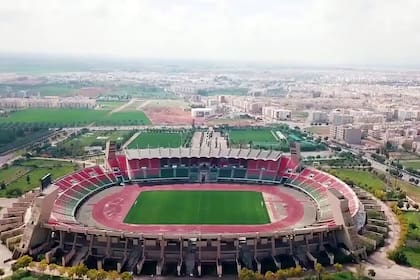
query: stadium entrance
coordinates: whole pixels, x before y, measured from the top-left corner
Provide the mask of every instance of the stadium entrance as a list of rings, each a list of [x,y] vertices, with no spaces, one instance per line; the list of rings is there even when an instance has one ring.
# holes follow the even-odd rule
[[[201,164],[199,168],[199,180],[201,183],[205,183],[209,181],[209,171],[210,173],[209,165],[206,163],[202,164]]]

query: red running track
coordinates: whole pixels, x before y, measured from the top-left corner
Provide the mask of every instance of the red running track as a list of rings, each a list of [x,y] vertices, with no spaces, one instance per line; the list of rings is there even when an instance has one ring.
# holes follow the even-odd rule
[[[124,186],[120,192],[105,197],[93,206],[92,214],[95,221],[108,228],[127,232],[163,234],[163,233],[180,234],[192,234],[239,233],[272,232],[286,229],[291,227],[301,220],[304,214],[304,209],[302,203],[297,200],[292,196],[281,191],[280,187],[254,185],[230,184],[184,184],[180,185],[163,185],[147,187],[131,186]],[[138,196],[143,191],[148,191],[151,190],[221,190],[244,191],[254,191],[267,193],[276,196],[279,201],[283,202],[287,213],[283,219],[273,223],[261,225],[149,225],[127,224],[123,222],[125,217]]]

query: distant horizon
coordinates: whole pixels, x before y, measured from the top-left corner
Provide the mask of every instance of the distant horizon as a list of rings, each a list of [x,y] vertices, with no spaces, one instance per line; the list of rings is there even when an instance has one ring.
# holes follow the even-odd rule
[[[189,66],[209,66],[225,68],[241,68],[256,67],[260,70],[269,69],[286,69],[329,70],[360,70],[385,71],[400,70],[415,71],[420,70],[420,64],[407,64],[405,65],[399,64],[330,64],[326,63],[322,64],[286,63],[263,61],[241,60],[217,60],[203,59],[181,58],[158,58],[109,56],[101,55],[58,54],[19,52],[0,52],[0,72],[5,72],[3,68],[9,66],[17,65],[19,63],[23,63],[27,65],[35,66],[39,64],[59,65],[64,63],[68,63],[81,66],[92,66],[90,67],[108,66],[115,63],[122,67],[139,67],[140,65],[146,67],[155,64],[162,66],[178,66],[182,67]]]

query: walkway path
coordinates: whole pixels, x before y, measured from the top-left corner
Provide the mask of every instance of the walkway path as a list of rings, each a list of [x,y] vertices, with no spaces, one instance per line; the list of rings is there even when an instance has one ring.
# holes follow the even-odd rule
[[[370,255],[364,264],[366,271],[373,268],[376,273],[375,279],[393,280],[398,279],[404,280],[415,279],[420,279],[420,270],[413,268],[399,265],[387,258],[387,252],[393,250],[397,247],[398,241],[400,234],[400,227],[398,219],[389,207],[383,202],[372,196],[372,198],[376,200],[381,207],[385,214],[389,223],[390,230],[389,233],[389,237],[385,241],[385,246],[379,249],[374,253]],[[354,272],[356,271],[357,265],[350,265],[345,267]]]

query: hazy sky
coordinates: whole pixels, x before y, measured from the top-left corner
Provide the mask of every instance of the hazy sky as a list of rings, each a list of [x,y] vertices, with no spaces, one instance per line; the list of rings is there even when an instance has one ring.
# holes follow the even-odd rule
[[[0,0],[0,52],[31,53],[42,53],[150,58],[259,61],[264,62],[306,64],[420,64],[420,0],[214,0],[30,0]]]

